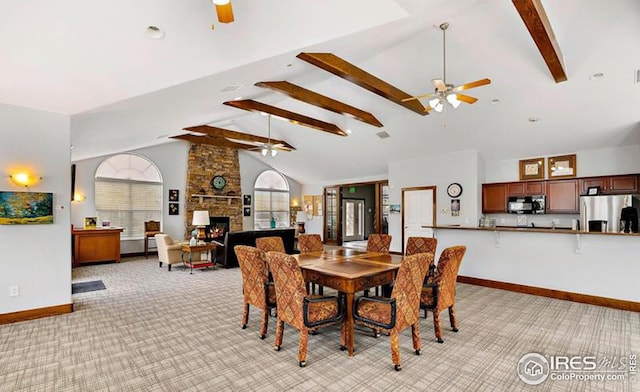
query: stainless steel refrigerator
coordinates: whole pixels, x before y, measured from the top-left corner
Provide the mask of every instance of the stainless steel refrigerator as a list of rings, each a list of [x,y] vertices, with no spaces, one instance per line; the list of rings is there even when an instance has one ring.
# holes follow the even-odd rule
[[[580,196],[580,224],[583,231],[621,232],[620,222],[622,209],[626,207],[640,207],[640,202],[639,195],[627,194],[629,195],[608,195],[586,196]]]

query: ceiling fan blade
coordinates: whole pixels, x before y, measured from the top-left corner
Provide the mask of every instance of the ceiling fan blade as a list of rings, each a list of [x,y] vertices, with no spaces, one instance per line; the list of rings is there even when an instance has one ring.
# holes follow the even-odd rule
[[[475,103],[478,99],[467,95],[461,94],[456,94],[456,96],[458,100],[466,103],[471,104]]]
[[[491,83],[490,79],[486,78],[484,79],[483,79],[472,82],[457,86],[452,89],[453,92],[457,92],[462,91],[481,86],[486,85]]]
[[[431,97],[436,95],[432,93],[426,93],[428,94],[424,94],[408,98],[402,100],[403,102],[411,100],[426,98]]]
[[[447,89],[446,85],[444,81],[440,79],[432,79],[432,82],[435,88],[439,91],[444,91]]]

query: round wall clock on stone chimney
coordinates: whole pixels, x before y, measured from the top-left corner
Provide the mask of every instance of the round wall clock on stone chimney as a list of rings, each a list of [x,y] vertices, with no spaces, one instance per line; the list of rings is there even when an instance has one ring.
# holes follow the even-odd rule
[[[447,188],[447,193],[450,197],[454,198],[459,197],[462,193],[462,186],[458,183],[451,183]]]
[[[223,190],[226,185],[226,180],[223,176],[219,175],[215,175],[211,181],[211,183],[212,187],[216,190]]]

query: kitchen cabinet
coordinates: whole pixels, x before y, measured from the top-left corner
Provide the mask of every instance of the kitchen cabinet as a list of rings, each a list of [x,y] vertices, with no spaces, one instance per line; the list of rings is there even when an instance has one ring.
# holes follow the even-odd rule
[[[503,213],[507,212],[507,200],[508,184],[502,183],[496,183],[492,184],[482,184],[482,213]]]
[[[580,195],[586,195],[589,187],[600,187],[600,192],[603,194],[614,194],[633,193],[637,193],[640,191],[639,182],[639,175],[622,175],[618,176],[613,176],[593,177],[580,179]]]
[[[516,182],[507,184],[508,188],[508,196],[522,196],[541,195],[545,195],[546,192],[545,181],[531,181],[527,182]]]
[[[555,180],[546,182],[546,213],[579,213],[579,191],[578,193],[579,180],[575,179],[569,180]]]

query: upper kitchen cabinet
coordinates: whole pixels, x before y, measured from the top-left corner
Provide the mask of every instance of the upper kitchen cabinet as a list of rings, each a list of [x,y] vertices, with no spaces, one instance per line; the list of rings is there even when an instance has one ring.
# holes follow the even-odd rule
[[[482,213],[503,213],[507,212],[507,200],[508,184],[502,183],[496,183],[492,184],[482,184]]]
[[[541,195],[545,195],[546,190],[544,181],[530,181],[526,182],[515,182],[507,184],[508,188],[508,196],[522,196]]]
[[[640,192],[638,175],[621,175],[619,176],[611,176],[597,177],[583,178],[579,180],[580,186],[580,195],[587,195],[588,188],[593,187],[600,187],[600,193],[605,194],[613,194],[636,193]]]
[[[579,201],[578,186],[579,180],[575,179],[569,180],[555,180],[546,182],[546,213],[579,213]]]

